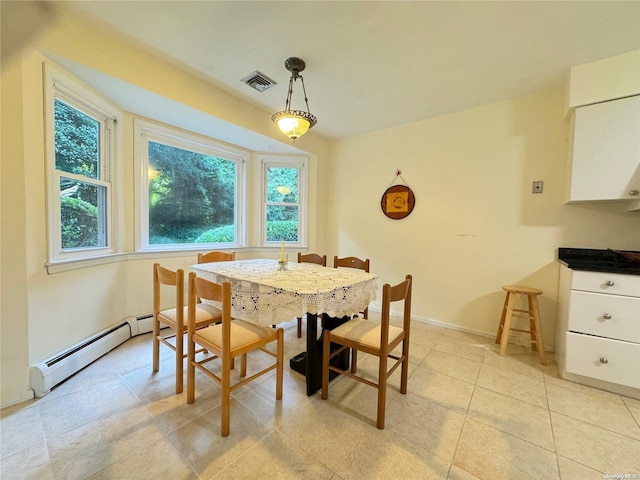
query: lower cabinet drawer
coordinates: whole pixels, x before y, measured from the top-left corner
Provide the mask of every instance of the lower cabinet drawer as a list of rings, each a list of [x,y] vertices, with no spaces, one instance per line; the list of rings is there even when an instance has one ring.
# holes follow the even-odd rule
[[[565,368],[567,372],[618,384],[624,385],[640,389],[640,344],[568,332],[566,340],[566,363]]]
[[[640,343],[640,297],[631,297],[591,293],[592,292],[570,291],[568,330],[583,333],[635,343]]]

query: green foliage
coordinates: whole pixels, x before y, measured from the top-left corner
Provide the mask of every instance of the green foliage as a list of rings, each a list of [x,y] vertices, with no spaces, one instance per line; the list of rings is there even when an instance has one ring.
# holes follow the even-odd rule
[[[231,243],[235,241],[235,227],[232,225],[228,225],[226,226],[220,227],[209,230],[203,233],[197,237],[194,243]]]
[[[287,220],[285,221],[268,221],[266,235],[267,241],[273,241],[298,242],[298,224],[297,220]]]
[[[69,173],[86,176],[90,178],[98,178],[99,156],[99,122],[85,114],[59,100],[55,100],[54,112],[55,120],[55,160],[57,169]]]
[[[154,174],[149,183],[149,240],[155,243],[154,239],[169,238],[173,240],[169,243],[193,243],[195,238],[204,230],[226,225],[233,224],[235,216],[235,192],[236,162],[149,141],[149,161],[154,170]]]
[[[71,197],[61,197],[61,222],[62,248],[66,249],[98,246],[98,209],[94,205],[79,199]]]

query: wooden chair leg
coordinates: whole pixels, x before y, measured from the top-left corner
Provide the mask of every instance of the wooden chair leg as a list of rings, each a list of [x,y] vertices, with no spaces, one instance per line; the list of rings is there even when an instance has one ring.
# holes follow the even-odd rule
[[[351,363],[351,372],[352,374],[356,374],[357,372],[357,350],[353,349],[351,349],[352,358]]]
[[[502,327],[502,332],[501,336],[499,353],[502,357],[505,354],[507,346],[510,333],[512,317],[514,307],[515,295],[508,291],[507,296],[504,323]]]
[[[241,357],[241,368],[240,377],[242,377],[242,378],[246,376],[247,366],[247,355],[245,352]],[[231,368],[233,368],[234,362],[234,357],[231,362]]]
[[[193,363],[195,360],[195,343],[191,341],[188,342],[187,365],[187,403],[192,404],[195,399],[195,366]]]
[[[536,296],[533,296],[532,301],[532,308],[534,320],[536,335],[536,342],[540,361],[542,365],[546,365],[546,358],[544,348],[543,334],[542,333],[540,318],[538,301]]]
[[[402,354],[404,359],[401,366],[401,384],[400,393],[406,394],[407,390],[408,377],[409,357],[409,343],[406,337],[402,344]]]
[[[303,318],[299,317],[297,319],[297,338],[301,338],[302,336],[302,319]]]
[[[276,371],[276,399],[282,399],[283,391],[283,383],[284,361],[284,333],[282,329],[279,329],[278,333],[277,344],[277,361],[278,365]]]
[[[386,353],[379,360],[378,387],[377,416],[377,421],[376,425],[378,429],[384,429],[385,423],[386,396],[387,384],[387,358]]]
[[[230,359],[222,357],[221,385],[222,390],[221,395],[221,436],[225,437],[229,435],[230,425]]]
[[[153,338],[152,342],[153,354],[153,372],[159,372],[159,352],[160,348],[159,341],[158,337],[160,333],[159,322],[155,317],[153,320]]]
[[[176,394],[180,394],[183,390],[183,381],[184,353],[184,332],[176,332],[175,340],[176,348],[175,353],[175,357],[176,365],[175,363],[176,373]]]

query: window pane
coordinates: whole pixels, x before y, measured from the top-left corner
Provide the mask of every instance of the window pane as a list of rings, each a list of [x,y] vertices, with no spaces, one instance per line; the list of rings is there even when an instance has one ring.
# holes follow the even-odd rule
[[[106,216],[105,212],[106,198],[106,187],[93,185],[61,177],[60,182],[61,230],[61,247],[66,250],[70,249],[106,246]]]
[[[273,167],[271,166],[267,168],[267,202],[275,202],[298,203],[298,169],[287,167]]]
[[[298,242],[298,219],[299,212],[297,206],[267,205],[267,229],[266,233],[267,241],[273,241]]]
[[[54,124],[55,134],[55,165],[56,169],[66,172],[93,178],[99,178],[99,156],[100,126],[99,122],[76,109],[56,99],[54,104],[55,118]]]
[[[148,145],[149,211],[149,244],[227,243],[236,241],[235,236],[236,189],[237,167],[235,162],[220,158],[149,141]]]

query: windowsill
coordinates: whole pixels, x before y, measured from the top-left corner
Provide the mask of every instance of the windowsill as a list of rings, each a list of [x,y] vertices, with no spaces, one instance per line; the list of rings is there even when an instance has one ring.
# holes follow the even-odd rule
[[[280,246],[264,247],[222,248],[218,249],[214,248],[191,250],[183,250],[132,252],[120,253],[94,257],[77,259],[46,263],[45,267],[48,274],[55,274],[114,263],[125,262],[133,260],[161,258],[168,258],[193,256],[196,264],[197,253],[212,250],[232,250],[237,252],[242,252],[242,256],[248,258],[253,258],[252,254],[256,253],[269,255],[275,258],[276,253],[271,252],[280,252]],[[307,247],[297,246],[287,250],[292,252],[304,251]]]

